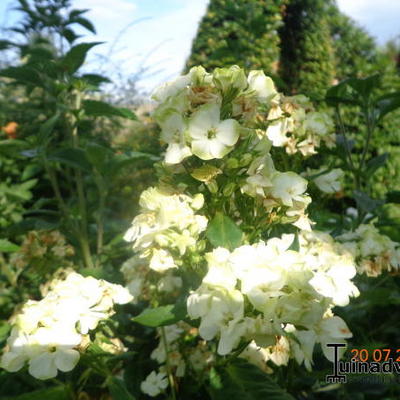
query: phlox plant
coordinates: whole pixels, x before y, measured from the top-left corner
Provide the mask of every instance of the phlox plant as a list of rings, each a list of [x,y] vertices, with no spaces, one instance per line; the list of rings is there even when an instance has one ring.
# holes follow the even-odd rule
[[[346,323],[333,313],[333,306],[348,306],[350,298],[358,296],[359,291],[352,281],[357,271],[374,277],[384,270],[397,270],[400,262],[399,246],[370,225],[362,225],[354,232],[344,233],[336,240],[326,232],[315,230],[306,210],[312,201],[307,194],[307,179],[290,170],[278,170],[274,161],[297,154],[307,158],[325,146],[333,148],[336,142],[330,113],[316,111],[305,96],[287,97],[277,92],[271,79],[259,71],[252,71],[246,76],[242,69],[235,66],[208,73],[201,67],[193,67],[188,74],[156,90],[153,97],[159,104],[154,114],[161,127],[161,138],[167,145],[164,162],[157,166],[159,185],[143,192],[140,198],[141,213],[135,217],[124,238],[133,244],[136,255],[122,268],[136,302],[144,297],[153,307],[133,319],[151,326],[179,321],[182,301],[190,319],[159,329],[160,344],[150,355],[159,365],[141,384],[142,392],[154,397],[169,388],[173,397],[179,396],[181,378],[191,369],[199,371],[198,358],[194,366],[185,344],[177,342],[180,331],[182,343],[188,332],[193,333],[193,320],[200,320],[195,326],[204,354],[203,376],[209,380],[211,397],[219,398],[223,393],[238,398],[238,388],[224,369],[232,362],[235,368],[244,368],[236,359],[243,358],[271,375],[277,366],[289,365],[291,359],[308,370],[312,370],[314,346],[318,343],[326,357],[333,361],[326,343],[343,343],[353,336]],[[325,193],[335,193],[340,186],[339,178],[344,174],[342,169],[325,170],[315,174],[315,184]],[[206,375],[207,369],[213,372],[225,385]],[[254,399],[266,389],[252,387]],[[169,305],[162,305],[165,293],[170,291]],[[147,280],[153,282],[154,292],[149,293]],[[173,339],[167,339],[170,329],[174,329]],[[365,235],[371,231],[371,242]],[[171,314],[164,320],[167,309]]]

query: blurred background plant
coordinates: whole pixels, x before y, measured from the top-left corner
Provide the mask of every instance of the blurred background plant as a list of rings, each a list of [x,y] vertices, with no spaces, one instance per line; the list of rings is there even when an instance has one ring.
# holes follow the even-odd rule
[[[10,40],[1,40],[0,45],[5,55],[0,75],[0,217],[0,271],[2,279],[0,286],[0,340],[2,347],[10,328],[8,321],[16,306],[29,299],[40,299],[40,288],[58,270],[75,270],[85,275],[121,282],[120,265],[127,257],[126,245],[122,240],[122,232],[137,209],[137,201],[141,186],[148,186],[154,178],[150,171],[151,164],[160,157],[158,140],[148,141],[147,137],[155,136],[156,128],[144,117],[139,121],[133,110],[134,85],[121,94],[127,98],[126,103],[120,97],[118,104],[112,105],[106,100],[111,98],[101,87],[111,82],[103,75],[80,72],[90,49],[102,43],[77,43],[79,36],[74,29],[79,26],[95,34],[95,27],[85,16],[86,10],[72,9],[70,0],[17,0],[16,5],[22,18],[9,32]],[[32,392],[29,396],[41,396],[46,399],[68,397],[71,390],[82,393],[82,382],[70,375],[56,386],[35,381],[25,372],[18,376],[0,370],[0,396],[12,396]],[[90,370],[92,362],[90,350],[83,366],[85,390],[91,391],[91,382],[97,382],[93,390],[97,393],[108,393],[122,384],[112,376]],[[119,366],[121,362],[116,355],[98,348],[97,353],[110,363],[106,371]],[[104,325],[96,335],[111,336]],[[123,329],[123,324],[115,323],[114,330]]]

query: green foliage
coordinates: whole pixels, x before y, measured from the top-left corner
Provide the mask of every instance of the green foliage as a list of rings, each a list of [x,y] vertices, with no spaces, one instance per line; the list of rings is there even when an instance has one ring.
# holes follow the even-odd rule
[[[136,152],[127,144],[112,144],[110,139],[123,121],[137,120],[136,115],[131,109],[114,106],[98,99],[91,99],[94,92],[101,92],[101,86],[110,81],[102,75],[82,73],[81,69],[90,50],[99,43],[74,43],[78,37],[73,28],[79,25],[94,33],[94,25],[84,17],[85,10],[70,9],[70,0],[18,0],[23,21],[13,29],[15,40],[1,43],[3,49],[13,49],[18,56],[14,64],[6,66],[0,72],[0,146],[0,343],[3,348],[9,326],[6,322],[19,304],[42,297],[45,284],[51,277],[71,269],[117,282],[121,280],[119,269],[122,260],[126,258],[126,247],[122,242],[121,231],[128,220],[120,220],[122,212],[131,215],[137,204],[127,206],[120,201],[124,194],[124,186],[133,184],[127,177],[140,172],[142,166],[149,168],[158,157],[141,151]],[[108,361],[96,360],[100,355],[89,351],[82,363],[82,378],[65,375],[60,377],[59,386],[29,379],[25,372],[21,372],[22,378],[4,371],[0,371],[0,397],[5,399],[46,398],[74,398],[79,395],[94,397],[108,396],[108,391],[117,399],[132,399],[123,382],[113,377],[122,363],[121,359],[102,350],[101,356]],[[116,323],[112,328],[103,326],[98,330],[106,337],[98,342],[111,344],[107,337],[113,337],[124,323]],[[93,370],[87,365],[97,365]]]
[[[219,381],[217,385],[211,386],[211,396],[212,400],[220,400],[228,398],[234,400],[260,400],[264,399],[279,400],[294,400],[294,398],[284,390],[266,374],[256,367],[243,360],[237,359],[221,368],[219,375]]]
[[[211,243],[216,247],[220,246],[232,250],[239,246],[242,239],[243,233],[237,225],[227,216],[220,212],[217,212],[214,218],[208,226],[206,234]]]
[[[137,316],[132,320],[143,325],[151,327],[157,327],[161,326],[170,325],[182,320],[186,317],[186,306],[185,302],[179,302],[178,304],[172,305],[161,306],[153,309],[147,309]]]
[[[193,43],[191,55],[186,65],[186,69],[196,65],[202,65],[207,69],[232,65],[239,65],[247,70],[254,69],[262,69],[269,74],[276,72],[279,55],[279,47],[280,41],[277,31],[282,23],[281,11],[287,0],[211,0],[206,13],[200,24],[197,35]]]
[[[19,250],[19,246],[13,243],[6,239],[0,239],[0,252],[6,253],[10,252],[14,252]]]
[[[83,107],[85,111],[88,116],[108,116],[106,117],[114,116],[118,116],[123,118],[127,118],[133,120],[137,120],[136,115],[130,110],[126,108],[114,107],[107,103],[101,101],[93,100],[85,100],[83,103]]]
[[[293,93],[303,93],[314,99],[323,99],[326,90],[334,79],[333,56],[334,51],[327,14],[327,3],[323,0],[291,0],[284,12],[283,25],[280,31],[281,43],[280,75],[286,86],[286,91]]]
[[[55,386],[50,388],[42,389],[27,393],[16,396],[8,397],[1,397],[0,400],[44,400],[42,399],[51,400],[70,400],[71,398],[68,388],[64,386],[58,385],[60,386]]]
[[[135,400],[135,398],[127,389],[124,381],[115,377],[110,378],[110,379],[108,383],[108,387],[113,400]]]

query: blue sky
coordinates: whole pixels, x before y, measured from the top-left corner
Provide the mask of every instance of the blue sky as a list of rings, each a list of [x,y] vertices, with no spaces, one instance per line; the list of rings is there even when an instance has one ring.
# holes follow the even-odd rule
[[[97,48],[97,57],[91,59],[89,67],[97,69],[102,68],[106,69],[108,74],[116,76],[120,73],[126,75],[134,75],[141,67],[148,68],[147,75],[143,75],[139,85],[146,90],[151,90],[154,86],[179,74],[190,51],[191,42],[196,32],[198,23],[205,11],[208,0],[75,0],[73,5],[77,8],[87,8],[91,10],[87,15],[94,23],[98,32],[97,40],[108,42]],[[400,0],[338,0],[339,7],[363,26],[374,36],[380,44],[400,34]],[[11,25],[18,15],[10,10],[15,3],[15,0],[0,0],[0,23],[2,27]],[[105,56],[111,60],[99,68],[99,60]],[[89,35],[86,40],[94,40]],[[115,40],[119,35],[119,41]]]

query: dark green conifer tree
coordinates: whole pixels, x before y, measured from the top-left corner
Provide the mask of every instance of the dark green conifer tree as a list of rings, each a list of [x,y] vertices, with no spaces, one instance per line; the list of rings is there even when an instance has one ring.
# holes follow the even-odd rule
[[[253,69],[263,69],[266,73],[270,74],[276,71],[279,54],[279,46],[280,42],[278,30],[282,23],[282,11],[287,0],[211,0],[206,13],[199,26],[197,35],[193,42],[191,54],[186,64],[186,70],[195,65],[202,65],[208,69],[236,64],[248,70]]]
[[[280,77],[285,84],[285,91],[289,93],[304,93],[315,99],[323,99],[326,90],[331,84],[334,78],[334,59],[333,42],[330,31],[328,15],[328,9],[326,0],[291,0],[284,11],[283,24],[280,30],[281,46],[281,54],[279,68]]]

